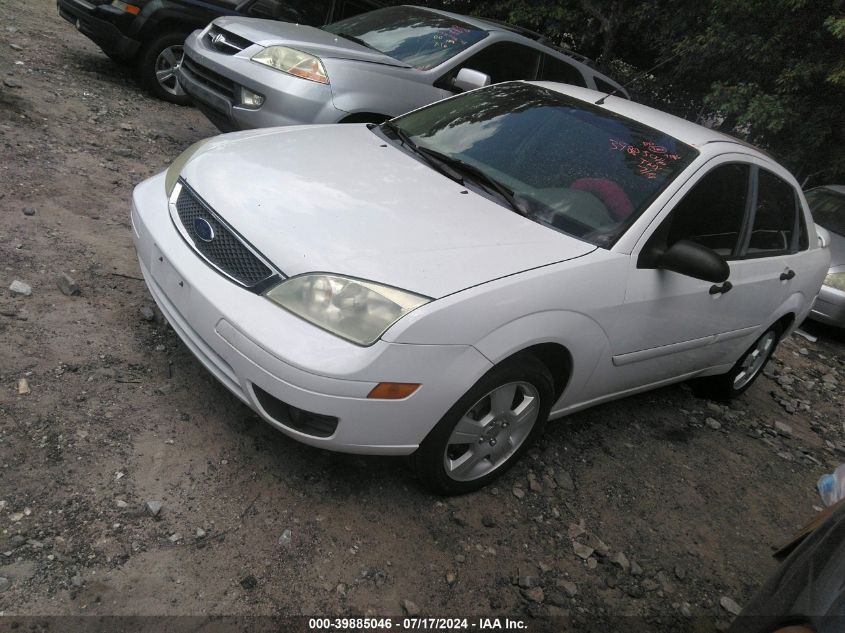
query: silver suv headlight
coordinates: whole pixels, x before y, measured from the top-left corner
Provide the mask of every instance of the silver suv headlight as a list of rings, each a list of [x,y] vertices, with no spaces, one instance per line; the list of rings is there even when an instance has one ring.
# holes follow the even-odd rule
[[[429,302],[430,298],[373,282],[329,274],[306,274],[286,280],[265,293],[267,298],[289,311],[321,328],[360,345],[371,345],[392,325],[403,316],[416,308]]]
[[[278,70],[298,77],[325,84],[330,84],[329,79],[322,61],[316,57],[298,50],[278,45],[267,47],[253,56],[252,61],[266,65]]]

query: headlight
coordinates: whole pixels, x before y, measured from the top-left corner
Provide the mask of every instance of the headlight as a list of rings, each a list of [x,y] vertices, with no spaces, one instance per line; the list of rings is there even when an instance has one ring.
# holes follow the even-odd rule
[[[825,277],[823,284],[837,289],[845,291],[845,271],[841,272],[831,273]]]
[[[193,156],[209,139],[204,139],[190,146],[175,159],[166,172],[165,183],[166,194],[169,199],[180,176],[182,170],[187,163]]]
[[[270,46],[255,54],[251,60],[263,64],[292,75],[324,84],[329,84],[329,80],[324,66],[320,59],[312,55],[283,46]]]
[[[319,327],[360,345],[371,345],[395,322],[410,311],[430,301],[429,298],[372,282],[327,274],[305,274],[285,281],[266,292],[265,296],[282,307]]]

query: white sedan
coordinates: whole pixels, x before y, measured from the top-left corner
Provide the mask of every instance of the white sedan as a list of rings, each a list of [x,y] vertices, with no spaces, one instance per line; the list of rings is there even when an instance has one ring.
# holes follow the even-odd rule
[[[152,296],[183,341],[220,382],[274,427],[307,444],[347,452],[410,456],[422,482],[439,493],[456,494],[479,488],[507,470],[542,432],[546,421],[612,399],[688,379],[709,398],[728,398],[743,393],[760,373],[779,340],[807,315],[828,269],[829,253],[822,246],[796,179],[770,157],[734,139],[627,100],[561,84],[514,82],[491,86],[442,101],[379,125],[330,125],[256,130],[210,138],[189,148],[164,172],[135,187],[131,219],[141,269]]]

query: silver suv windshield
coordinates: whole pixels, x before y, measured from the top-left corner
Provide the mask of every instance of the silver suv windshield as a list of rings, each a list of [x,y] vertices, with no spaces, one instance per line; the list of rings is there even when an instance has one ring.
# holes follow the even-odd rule
[[[351,39],[416,68],[422,70],[434,68],[487,36],[487,32],[456,19],[417,8],[404,6],[384,8],[351,17],[322,27],[326,31]]]
[[[559,231],[603,247],[609,247],[636,218],[699,153],[695,149],[662,132],[547,88],[518,81],[491,86],[440,102],[392,120],[382,127],[388,135],[392,132],[426,158],[436,157],[451,173],[460,172],[468,185],[474,183],[504,200],[518,212]]]

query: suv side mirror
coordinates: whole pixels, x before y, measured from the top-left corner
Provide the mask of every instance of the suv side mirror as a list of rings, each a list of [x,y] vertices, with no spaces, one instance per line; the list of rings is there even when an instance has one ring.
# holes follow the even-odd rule
[[[657,268],[668,270],[691,277],[715,283],[721,283],[728,279],[730,272],[730,268],[726,260],[713,250],[691,241],[685,240],[680,240],[656,258],[656,264]]]
[[[490,76],[482,72],[466,68],[462,68],[454,79],[452,83],[455,88],[464,91],[472,90],[490,85],[491,81]]]

